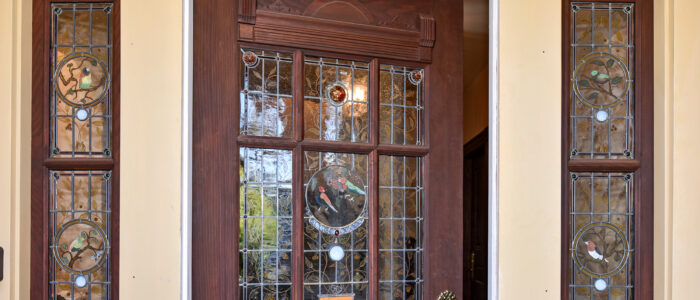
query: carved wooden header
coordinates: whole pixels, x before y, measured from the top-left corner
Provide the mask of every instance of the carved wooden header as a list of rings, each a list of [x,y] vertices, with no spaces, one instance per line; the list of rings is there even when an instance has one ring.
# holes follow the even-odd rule
[[[320,50],[329,50],[344,53],[425,62],[430,62],[435,38],[435,21],[431,15],[432,1],[418,0],[406,0],[399,3],[376,0],[240,0],[239,5],[239,39],[243,41]]]

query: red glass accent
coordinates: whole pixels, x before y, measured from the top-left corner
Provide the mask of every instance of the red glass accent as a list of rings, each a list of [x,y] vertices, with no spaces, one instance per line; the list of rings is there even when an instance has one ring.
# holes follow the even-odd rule
[[[334,102],[339,103],[340,103],[346,100],[347,94],[346,90],[341,86],[340,85],[336,85],[330,88],[329,96]]]

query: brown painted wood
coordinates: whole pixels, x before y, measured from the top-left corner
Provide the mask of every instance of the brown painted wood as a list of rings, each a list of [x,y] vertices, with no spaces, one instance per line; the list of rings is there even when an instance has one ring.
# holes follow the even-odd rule
[[[464,265],[463,277],[464,299],[476,300],[487,299],[488,267],[488,147],[488,127],[467,143],[464,147],[463,193],[464,197],[464,218],[463,229],[464,233],[463,250]]]
[[[378,299],[378,185],[378,155],[425,156],[426,203],[424,268],[423,275],[426,283],[425,298],[434,298],[446,288],[461,296],[462,245],[461,184],[461,169],[452,167],[461,163],[461,126],[453,126],[461,123],[461,67],[462,51],[461,32],[461,2],[455,0],[419,1],[437,14],[420,17],[414,30],[398,30],[389,26],[362,25],[271,11],[261,7],[258,0],[254,24],[237,24],[235,10],[243,4],[233,1],[216,0],[212,3],[199,0],[195,2],[194,27],[194,67],[193,216],[193,299],[236,299],[239,295],[237,291],[238,253],[238,158],[238,146],[273,148],[293,150],[294,196],[292,292],[294,299],[303,299],[303,159],[304,151],[312,151],[369,154],[369,215],[369,299]],[[331,57],[370,62],[370,138],[367,144],[303,139],[303,55]],[[291,138],[238,136],[238,121],[239,101],[229,101],[238,98],[239,58],[235,40],[243,47],[294,53],[293,133]],[[380,62],[426,68],[425,98],[429,99],[425,105],[426,123],[424,145],[379,145],[378,80]],[[436,49],[441,54],[431,66],[426,64],[427,47],[418,43],[428,43],[434,32]],[[389,51],[386,44],[401,42],[402,51]],[[448,131],[437,130],[435,136],[430,137],[431,127],[457,129]],[[420,14],[418,6],[405,5],[401,8]],[[401,53],[411,46],[410,55]],[[431,138],[437,147],[429,148]],[[396,5],[389,0],[381,5]]]
[[[425,299],[437,299],[438,295],[445,290],[452,290],[459,299],[463,299],[462,284],[462,269],[463,265],[462,248],[462,222],[463,204],[460,198],[462,194],[462,141],[462,71],[463,48],[462,37],[462,1],[436,0],[433,4],[433,12],[437,28],[433,60],[426,70],[426,105],[427,143],[430,147],[430,152],[426,158],[425,173],[426,184],[425,235],[424,239],[425,249]]]
[[[636,97],[635,114],[635,160],[569,160],[570,97],[570,61],[572,32],[570,26],[570,5],[573,0],[563,0],[562,11],[562,100],[562,221],[562,230],[561,299],[569,299],[569,276],[571,269],[571,255],[569,251],[569,229],[570,181],[569,172],[591,171],[596,172],[612,172],[619,171],[635,173],[634,202],[635,216],[634,299],[653,299],[653,151],[653,6],[653,2],[648,0],[610,0],[606,1],[594,0],[589,2],[604,3],[613,2],[634,3],[636,8],[634,24],[635,40],[635,93]]]
[[[110,18],[112,25],[111,39],[112,43],[111,97],[112,125],[111,139],[112,143],[112,158],[49,158],[50,138],[49,106],[50,102],[50,80],[51,66],[50,61],[51,3],[71,3],[75,1],[53,0],[33,0],[32,27],[32,109],[32,156],[31,179],[31,268],[30,299],[49,299],[49,240],[49,174],[49,170],[112,170],[111,178],[110,255],[110,299],[119,299],[119,255],[120,245],[119,240],[120,200],[119,196],[120,164],[120,20],[120,0],[105,1],[89,0],[80,1],[86,3],[114,3]]]
[[[332,49],[337,52],[351,54],[365,55],[374,57],[397,58],[408,60],[430,62],[431,48],[421,46],[421,34],[417,31],[409,31],[370,25],[358,24],[280,13],[263,10],[257,10],[256,19],[251,35],[239,37],[244,41],[265,44],[269,44],[308,49],[325,50]]]
[[[633,172],[640,168],[640,161],[634,160],[605,160],[569,160],[568,166],[568,170],[574,172]]]
[[[237,17],[238,1],[224,0],[196,0],[193,4],[193,98],[193,133],[192,216],[193,220],[192,243],[192,299],[236,299],[238,294],[238,213],[239,193],[238,189],[239,163],[237,138],[239,109],[239,52],[237,48]]]

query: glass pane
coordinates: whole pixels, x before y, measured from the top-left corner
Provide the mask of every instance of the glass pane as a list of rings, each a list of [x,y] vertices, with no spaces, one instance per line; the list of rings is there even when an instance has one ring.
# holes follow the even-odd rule
[[[627,299],[633,292],[633,261],[632,257],[634,241],[633,174],[617,173],[571,173],[571,206],[570,213],[571,259],[570,294],[572,299]]]
[[[318,299],[322,297],[345,296],[353,296],[355,300],[367,298],[368,278],[368,216],[367,205],[368,155],[306,151],[304,155],[305,220],[304,233],[304,299]]]
[[[422,299],[422,258],[423,254],[422,237],[422,217],[423,199],[422,158],[397,156],[379,156],[379,173],[380,181],[378,202],[379,206],[379,269],[380,294],[382,298],[403,299]]]
[[[634,72],[633,68],[634,40],[633,36],[634,5],[627,3],[573,3],[571,7],[572,11],[572,27],[574,37],[571,46],[571,147],[571,159],[632,159],[634,154],[633,140],[634,132]]]
[[[112,4],[52,4],[51,58],[52,70],[52,84],[50,108],[51,116],[51,157],[111,157],[110,135],[111,131],[111,57],[112,53],[111,34],[111,16]]]
[[[282,137],[292,137],[292,93],[293,73],[292,69],[293,59],[291,54],[250,49],[241,49],[241,90],[240,94],[241,104],[240,133],[244,135]]]
[[[50,238],[50,292],[53,299],[107,299],[110,285],[109,270],[111,204],[109,199],[110,191],[110,172],[102,171],[51,171],[50,176],[50,212],[49,216]]]
[[[305,57],[304,67],[304,138],[334,141],[367,142],[369,129],[368,84],[369,77],[368,64],[363,62],[313,57]]]
[[[240,259],[239,282],[241,299],[291,299],[292,251],[292,151],[266,149],[240,148],[240,172],[241,176],[240,193],[240,218],[239,255]]]
[[[380,89],[379,93],[380,103],[380,142],[386,144],[417,145],[422,144],[423,124],[423,70],[401,66],[381,65],[380,72]]]

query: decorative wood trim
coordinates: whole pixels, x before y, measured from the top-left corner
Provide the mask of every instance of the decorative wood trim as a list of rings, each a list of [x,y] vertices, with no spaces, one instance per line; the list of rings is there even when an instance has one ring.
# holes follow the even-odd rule
[[[568,170],[572,172],[633,172],[637,170],[641,165],[640,161],[634,160],[609,160],[569,160],[568,166],[569,166]],[[568,174],[566,177],[568,178]]]
[[[240,23],[251,24],[255,24],[256,18],[256,12],[257,0],[239,0],[239,4],[238,21]]]
[[[68,159],[48,158],[43,161],[43,165],[47,168],[53,170],[111,170],[114,166],[114,160],[109,158],[91,159],[88,160],[84,159],[76,159],[74,158]]]
[[[428,47],[432,48],[434,46],[435,38],[435,21],[433,17],[428,15],[420,14],[420,30],[421,36],[420,45],[424,47]]]
[[[287,14],[258,10],[256,14],[255,25],[251,26],[243,24],[238,26],[241,41],[318,50],[332,49],[341,53],[414,61],[431,62],[432,49],[421,45],[421,40],[425,39],[424,44],[429,44],[430,36],[435,31],[434,20],[431,30],[430,19],[426,19],[420,24],[426,24],[425,33],[368,25],[358,24]]]

